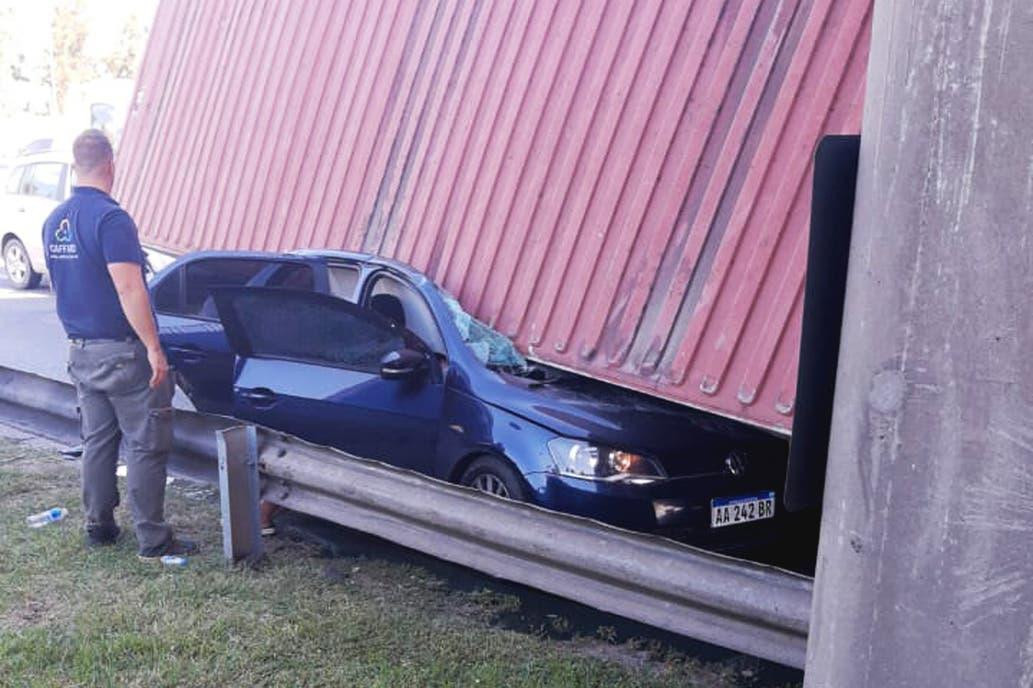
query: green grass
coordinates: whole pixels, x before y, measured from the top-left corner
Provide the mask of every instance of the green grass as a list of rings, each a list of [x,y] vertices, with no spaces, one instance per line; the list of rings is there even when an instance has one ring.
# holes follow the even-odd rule
[[[309,545],[278,540],[272,544],[268,562],[258,571],[230,569],[222,561],[217,497],[205,488],[170,486],[166,511],[178,531],[201,542],[205,550],[184,569],[166,570],[136,561],[133,535],[128,532],[117,546],[92,550],[83,547],[76,467],[41,452],[0,440],[0,686],[230,686],[700,686],[710,688],[750,684],[740,672],[724,665],[704,665],[676,653],[608,643],[595,637],[561,641],[493,626],[495,616],[519,608],[520,598],[484,591],[458,592],[421,567],[367,559],[327,560]],[[66,521],[39,529],[26,528],[24,515],[55,505],[67,506],[72,513]],[[129,522],[123,507],[118,520]]]

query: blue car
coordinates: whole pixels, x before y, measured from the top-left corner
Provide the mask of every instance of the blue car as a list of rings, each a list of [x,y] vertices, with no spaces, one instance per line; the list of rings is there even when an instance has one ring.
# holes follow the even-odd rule
[[[185,256],[157,274],[150,283],[161,335],[178,383],[200,411],[230,415],[363,456],[510,498],[636,530],[676,534],[695,543],[729,549],[770,539],[782,518],[780,496],[785,477],[787,445],[781,438],[703,413],[526,360],[509,339],[467,314],[456,300],[421,273],[403,264],[364,254],[320,251],[283,254],[206,251]]]

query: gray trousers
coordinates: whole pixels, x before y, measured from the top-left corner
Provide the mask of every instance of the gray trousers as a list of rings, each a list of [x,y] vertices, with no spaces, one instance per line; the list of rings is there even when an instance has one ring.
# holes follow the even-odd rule
[[[114,509],[119,503],[116,469],[121,441],[125,439],[129,507],[134,521],[140,553],[146,555],[160,553],[171,540],[172,532],[163,519],[167,461],[172,439],[172,382],[167,378],[156,390],[149,387],[151,372],[144,345],[136,340],[73,340],[70,349],[68,371],[76,387],[81,413],[81,429],[83,438],[82,477],[82,493],[87,530],[114,524]]]

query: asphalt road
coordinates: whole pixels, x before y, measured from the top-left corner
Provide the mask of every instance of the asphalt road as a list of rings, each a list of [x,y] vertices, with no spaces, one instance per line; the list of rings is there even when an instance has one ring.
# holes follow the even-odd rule
[[[22,291],[12,288],[5,274],[0,271],[0,365],[35,373],[52,379],[67,380],[66,364],[67,352],[67,340],[56,314],[53,296],[46,286],[36,290]]]
[[[54,298],[46,283],[41,288],[25,291],[13,289],[4,272],[0,269],[0,365],[37,374],[51,379],[69,381],[66,368],[67,354],[67,338],[56,314]],[[193,409],[191,403],[178,388],[172,404],[178,408]]]

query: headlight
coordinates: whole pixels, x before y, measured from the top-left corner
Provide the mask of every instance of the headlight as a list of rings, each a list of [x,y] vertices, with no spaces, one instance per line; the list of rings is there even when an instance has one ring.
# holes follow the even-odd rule
[[[565,438],[556,438],[548,442],[548,447],[559,473],[574,477],[590,479],[615,481],[631,478],[645,478],[644,483],[667,477],[665,472],[657,462],[647,457],[632,453],[611,448],[594,445],[584,441]]]

